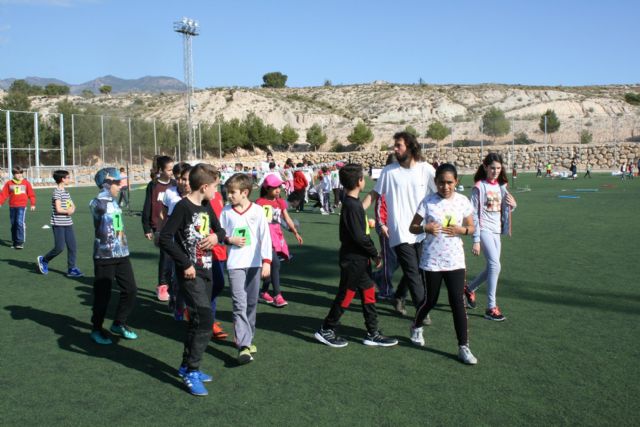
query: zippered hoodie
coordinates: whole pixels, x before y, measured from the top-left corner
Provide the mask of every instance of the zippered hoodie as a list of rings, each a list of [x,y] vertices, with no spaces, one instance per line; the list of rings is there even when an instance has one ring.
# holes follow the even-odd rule
[[[36,202],[35,194],[31,185],[25,178],[20,181],[16,181],[14,178],[6,182],[0,194],[0,205],[3,205],[7,198],[9,199],[9,206],[13,208],[20,207],[26,207],[29,200],[32,206],[35,206]]]
[[[473,235],[473,243],[480,243],[481,219],[481,213],[487,204],[486,186],[484,185],[485,181],[477,181],[474,185],[471,199],[474,210],[473,217],[475,229]],[[500,185],[501,199],[501,209],[500,213],[501,217],[501,234],[511,236],[512,232],[511,226],[512,224],[512,219],[511,214],[513,210],[506,202],[506,197],[509,193],[507,189],[507,183]]]

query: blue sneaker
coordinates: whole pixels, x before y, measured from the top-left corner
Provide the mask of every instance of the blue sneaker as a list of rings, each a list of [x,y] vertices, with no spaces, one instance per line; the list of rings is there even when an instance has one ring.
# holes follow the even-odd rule
[[[72,267],[74,268],[69,269],[67,275],[67,277],[74,278],[82,277],[85,275],[76,267]]]
[[[204,383],[212,381],[212,377],[199,370],[197,371],[200,381]],[[187,375],[188,371],[188,370],[187,366],[183,365],[181,365],[178,370],[178,376],[183,379]]]
[[[200,371],[192,371],[186,373],[182,378],[184,383],[187,387],[192,395],[199,396],[204,396],[208,395],[208,391],[204,386],[202,381],[200,379]]]
[[[104,331],[99,330],[95,330],[91,332],[90,336],[93,341],[98,344],[103,345],[107,345],[112,344],[112,340],[108,337]]]
[[[41,274],[46,275],[48,274],[48,262],[44,260],[44,256],[38,256],[37,259],[37,265],[39,270]]]
[[[125,325],[123,324],[115,324],[115,323],[111,326],[110,331],[113,333],[121,336],[125,338],[125,339],[134,340],[138,338],[137,334]]]

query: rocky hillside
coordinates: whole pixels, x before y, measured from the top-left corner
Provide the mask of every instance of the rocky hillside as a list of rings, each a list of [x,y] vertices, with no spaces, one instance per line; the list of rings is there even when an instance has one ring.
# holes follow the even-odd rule
[[[218,88],[196,91],[196,96],[195,122],[213,122],[221,114],[225,119],[244,118],[250,111],[280,130],[287,123],[298,131],[303,142],[306,130],[316,122],[322,126],[331,141],[347,144],[346,137],[358,121],[362,120],[372,128],[375,138],[369,148],[375,149],[388,144],[393,133],[410,125],[420,133],[422,141],[429,142],[423,137],[429,124],[438,119],[453,129],[453,136],[441,142],[448,145],[454,140],[490,143],[491,139],[480,132],[481,116],[491,107],[501,108],[511,120],[513,132],[524,132],[533,142],[543,142],[543,134],[538,127],[541,113],[552,108],[561,120],[561,129],[550,138],[553,143],[577,143],[581,130],[588,130],[593,136],[593,143],[603,143],[636,140],[640,132],[640,108],[624,102],[624,94],[628,92],[640,92],[640,86],[539,87],[496,85],[400,85],[386,84],[274,89],[254,88]],[[71,96],[71,100],[79,104],[96,104],[108,113],[174,121],[185,118],[184,98],[177,94],[162,95],[149,93],[119,95],[108,97],[100,96],[89,99]],[[34,108],[55,111],[55,104],[59,99],[42,97],[33,100]],[[495,143],[508,143],[513,137],[509,135],[498,139]]]

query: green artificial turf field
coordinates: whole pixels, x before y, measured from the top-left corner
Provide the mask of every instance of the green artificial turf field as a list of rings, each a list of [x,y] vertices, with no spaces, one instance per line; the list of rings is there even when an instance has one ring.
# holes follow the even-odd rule
[[[51,262],[49,276],[37,274],[35,259],[53,246],[52,231],[40,228],[48,222],[50,189],[38,190],[38,211],[27,214],[27,242],[24,251],[11,250],[7,205],[0,210],[1,231],[0,264],[2,302],[0,312],[1,335],[0,420],[1,425],[416,425],[420,424],[455,425],[638,425],[640,418],[634,403],[640,394],[638,338],[640,334],[637,244],[639,236],[640,180],[622,182],[605,174],[575,181],[537,179],[531,175],[521,175],[512,187],[520,205],[514,214],[513,237],[503,239],[502,271],[497,300],[508,320],[497,324],[483,319],[484,287],[479,292],[479,308],[469,311],[470,346],[480,363],[468,367],[456,361],[457,345],[445,291],[432,315],[433,325],[425,328],[426,348],[412,347],[408,338],[410,319],[397,317],[387,303],[379,303],[380,324],[385,334],[398,337],[401,345],[391,348],[370,348],[361,344],[364,328],[358,300],[345,315],[340,333],[349,340],[349,347],[334,350],[315,341],[313,334],[328,311],[337,287],[338,215],[292,214],[301,223],[305,244],[299,248],[288,234],[294,260],[282,267],[283,294],[291,304],[283,310],[260,304],[255,342],[259,350],[253,363],[238,367],[232,341],[210,343],[201,368],[214,376],[206,398],[191,397],[175,374],[181,358],[185,324],[174,321],[165,304],[154,299],[158,251],[143,237],[139,216],[124,217],[139,291],[137,303],[129,323],[141,338],[101,348],[89,339],[92,272],[92,225],[87,203],[96,193],[94,188],[70,188],[78,209],[74,217],[80,268],[87,276],[77,281],[65,277],[66,252]],[[232,331],[229,296],[226,290],[219,302],[219,319],[227,331]],[[471,238],[465,241],[469,278],[481,271],[484,259],[470,256]],[[140,209],[144,191],[132,191],[133,207]],[[462,179],[468,197],[471,177]],[[594,189],[598,192],[579,192],[575,189]]]

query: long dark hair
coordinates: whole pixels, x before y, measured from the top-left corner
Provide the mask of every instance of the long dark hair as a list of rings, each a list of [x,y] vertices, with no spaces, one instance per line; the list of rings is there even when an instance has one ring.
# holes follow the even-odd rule
[[[395,133],[393,137],[394,141],[402,139],[413,160],[418,161],[422,160],[421,151],[420,146],[417,140],[416,136],[408,132],[403,131]]]
[[[500,154],[496,153],[489,153],[484,159],[482,163],[478,168],[474,176],[474,183],[482,180],[486,180],[487,176],[486,172],[485,167],[488,167],[491,163],[496,162],[500,163],[502,166],[500,173],[497,180],[500,185],[507,184],[508,182],[507,174],[506,174],[503,160]]]

